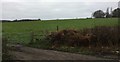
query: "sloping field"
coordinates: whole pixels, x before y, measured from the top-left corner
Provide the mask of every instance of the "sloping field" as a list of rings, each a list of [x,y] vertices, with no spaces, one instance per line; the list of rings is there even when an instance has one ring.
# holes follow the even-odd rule
[[[31,37],[30,36],[31,34],[29,33],[34,32],[38,34],[38,33],[40,34],[44,34],[44,32],[49,32],[58,30],[57,29],[57,25],[59,30],[64,29],[76,29],[80,30],[78,29],[89,28],[93,28],[95,26],[114,26],[118,25],[118,19],[116,18],[99,18],[97,19],[73,19],[57,20],[49,20],[37,21],[21,22],[6,22],[2,23],[2,26],[3,36],[6,36],[10,38],[10,41],[12,38],[12,42],[15,41],[17,41],[17,43],[19,39],[19,42],[27,42],[30,41]]]
[[[60,29],[70,29],[68,28],[73,29],[77,29],[88,28],[96,26],[113,26],[118,24],[118,22],[117,18],[104,18],[102,19],[73,19],[59,20],[51,20],[47,21],[47,20],[42,21],[38,21],[24,22],[7,22],[2,24],[2,28],[4,32],[2,33],[22,33],[26,32],[24,33],[34,31],[47,30],[52,31],[56,30],[57,25],[59,28]]]

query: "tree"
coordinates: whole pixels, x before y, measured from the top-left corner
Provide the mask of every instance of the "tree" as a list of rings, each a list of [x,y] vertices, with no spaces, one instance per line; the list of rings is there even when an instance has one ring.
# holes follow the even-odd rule
[[[112,17],[120,17],[120,8],[118,8],[116,9],[112,12]]]
[[[12,21],[16,22],[19,20],[16,19]]]
[[[98,18],[104,18],[105,17],[105,13],[101,10],[98,10],[93,13],[93,17]]]
[[[38,19],[38,21],[41,21],[41,19]]]
[[[111,16],[109,12],[109,8],[107,8],[106,13],[106,18],[110,18]]]

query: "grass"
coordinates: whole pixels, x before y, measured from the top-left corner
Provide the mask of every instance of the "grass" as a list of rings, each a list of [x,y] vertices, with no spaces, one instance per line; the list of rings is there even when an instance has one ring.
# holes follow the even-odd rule
[[[96,19],[73,19],[57,20],[51,20],[47,21],[49,20],[40,21],[36,21],[22,22],[8,22],[2,23],[2,28],[3,36],[7,36],[12,43],[19,42],[24,43],[22,44],[26,43],[27,44],[31,39],[31,32],[35,32],[37,34],[45,34],[45,31],[52,32],[50,31],[55,31],[57,30],[57,26],[59,26],[59,30],[66,29],[76,29],[80,30],[78,29],[88,28],[92,28],[96,26],[114,26],[118,24],[118,19],[116,18],[100,18]]]
[[[42,34],[46,34],[46,32],[56,31],[57,30],[57,26],[59,26],[59,30],[66,29],[78,29],[78,30],[86,28],[94,28],[96,26],[114,26],[118,25],[118,19],[116,18],[99,18],[97,19],[73,19],[57,20],[52,20],[46,21],[48,20],[41,21],[37,21],[21,22],[8,22],[2,23],[2,26],[3,36],[8,38],[8,41],[11,43],[16,43],[18,42],[26,45],[27,43],[27,46],[35,47],[36,48],[51,49],[51,45],[48,40],[43,39],[46,37],[42,36],[38,36]],[[74,53],[87,54],[92,54],[93,56],[94,52],[94,51],[87,49],[89,48],[83,48],[85,47],[81,48],[77,47],[72,48],[70,47],[63,46],[57,49],[53,49],[56,50],[68,52]],[[40,40],[39,40],[35,43],[28,45],[28,44],[31,40],[31,38],[34,38],[31,36],[31,32],[34,32],[34,34],[38,35],[34,37],[38,38],[42,39]],[[99,50],[100,48],[95,47],[98,48],[94,50],[98,50],[97,49]],[[96,55],[98,54],[97,52]],[[34,40],[36,40],[35,38]]]
[[[56,30],[56,26],[59,26],[59,29],[65,29],[69,28],[73,29],[71,28],[75,29],[90,28],[96,26],[102,26],[100,25],[111,26],[116,25],[118,22],[117,18],[105,18],[101,19],[77,19],[63,20],[57,20],[43,21],[38,21],[24,22],[7,22],[2,24],[3,31],[6,33],[24,33],[32,31],[46,30],[55,31]]]

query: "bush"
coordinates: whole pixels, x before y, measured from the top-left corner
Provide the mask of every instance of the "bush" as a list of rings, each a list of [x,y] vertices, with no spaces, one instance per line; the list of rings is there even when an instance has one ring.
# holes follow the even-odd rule
[[[74,46],[74,47],[77,46],[89,46],[89,45],[93,40],[93,36],[95,39],[95,36],[91,33],[80,34],[83,33],[77,30],[73,30],[69,29],[71,30],[62,30],[57,32],[51,33],[51,34],[47,36],[49,40],[50,40],[53,45],[53,49],[55,47],[59,47],[61,45]]]
[[[118,27],[110,27],[100,26],[102,27],[97,27],[93,28],[91,32],[95,34],[97,38],[97,43],[99,43],[99,45],[104,46],[118,46],[118,38],[119,40],[118,34],[120,34],[118,31]]]
[[[72,29],[67,30],[63,30],[55,32],[53,32],[49,35],[47,37],[49,41],[51,41],[52,46],[53,44],[53,48],[56,47],[60,47],[60,45],[75,46],[87,46],[85,47],[91,46],[106,47],[118,47],[118,45],[120,45],[119,41],[120,37],[119,39],[120,36],[117,35],[120,34],[118,31],[118,30],[120,27],[117,26],[113,27],[100,26],[98,27],[97,25],[96,27],[87,29],[79,30],[81,31],[75,30],[70,30]]]
[[[2,38],[2,61],[11,60],[12,58],[8,51],[7,42],[8,41],[7,38],[3,37]]]

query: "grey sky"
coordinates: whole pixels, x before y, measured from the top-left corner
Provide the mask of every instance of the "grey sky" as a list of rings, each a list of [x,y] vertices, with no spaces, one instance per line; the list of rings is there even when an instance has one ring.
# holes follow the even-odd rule
[[[2,2],[2,19],[16,19],[31,18],[49,19],[65,18],[74,18],[79,17],[77,18],[87,17],[91,17],[91,14],[95,11],[100,9],[104,11],[106,11],[107,7],[112,7],[114,9],[118,7],[118,3],[117,0],[115,0],[112,2],[112,0],[111,1],[111,2],[107,2],[109,1],[105,0],[105,2],[93,2],[91,1],[95,1],[93,0],[90,1],[92,2],[85,1],[81,1],[73,0],[75,1],[71,0],[67,1],[61,0],[62,1],[58,0],[38,0],[40,1],[36,0],[28,0],[30,1],[26,0],[5,0],[3,1]]]

